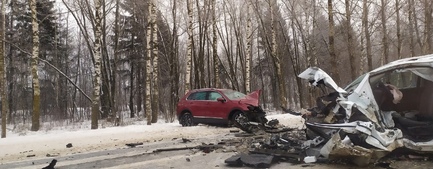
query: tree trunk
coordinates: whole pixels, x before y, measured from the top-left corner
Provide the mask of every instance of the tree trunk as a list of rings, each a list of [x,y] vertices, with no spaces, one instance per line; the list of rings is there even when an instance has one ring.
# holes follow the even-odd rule
[[[30,4],[32,23],[32,30],[33,42],[32,57],[31,61],[33,84],[33,102],[32,121],[32,125],[31,130],[34,131],[38,131],[40,127],[40,89],[37,69],[38,67],[38,60],[37,60],[39,53],[39,22],[37,18],[36,4],[36,0],[30,0]]]
[[[213,61],[214,71],[213,73],[214,77],[213,86],[216,88],[220,88],[219,68],[219,63],[217,46],[217,29],[216,10],[215,3],[216,5],[216,0],[212,0],[212,36],[213,34],[212,45]]]
[[[351,17],[350,2],[349,0],[345,0],[346,18],[346,25],[347,43],[348,41],[347,45],[349,56],[349,60],[351,68],[351,76],[352,80],[356,79],[357,78],[355,58],[354,54],[355,50],[353,43],[353,39],[351,30]]]
[[[431,38],[432,34],[431,30],[432,20],[432,14],[431,1],[429,0],[424,0],[424,6],[425,8],[424,12],[425,18],[424,39],[425,37],[424,41],[423,54],[428,54],[432,52],[432,45]]]
[[[108,55],[107,35],[106,22],[106,17],[102,17],[102,27],[101,34],[102,64],[102,87],[101,100],[102,118],[113,117],[113,108],[114,100],[112,91],[115,85],[112,78],[114,76],[113,73],[112,64],[110,59]],[[107,14],[105,0],[102,0],[102,15],[100,16],[106,16]]]
[[[414,0],[409,0],[408,3],[409,4],[408,11],[409,30],[409,34],[410,42],[409,41],[411,57],[414,57],[415,55],[415,45],[413,31],[414,31],[413,28],[414,24],[412,20],[413,18],[413,12],[412,7],[414,2],[412,1]]]
[[[151,123],[156,123],[158,119],[159,109],[159,85],[158,74],[159,70],[158,61],[158,26],[156,22],[156,7],[153,1],[154,0],[151,0],[152,10],[151,20],[152,24],[152,33],[153,37],[152,39],[153,57],[153,72],[152,70],[153,78],[153,83],[152,81],[153,87],[153,95],[152,99],[154,107],[152,110],[152,118]]]
[[[381,0],[381,18],[382,24],[381,22],[382,30],[382,50],[383,54],[381,58],[381,65],[382,65],[389,62],[389,52],[387,32],[386,17],[385,12],[386,8],[386,4],[385,0]]]
[[[97,129],[98,127],[98,121],[100,110],[100,97],[101,75],[101,29],[102,31],[101,24],[102,20],[101,11],[101,0],[96,0],[94,1],[95,5],[95,19],[94,40],[94,45],[93,49],[94,57],[94,61],[93,82],[93,96],[92,100],[91,121],[91,129]]]
[[[422,27],[418,25],[418,18],[417,14],[415,5],[415,1],[412,1],[411,4],[412,4],[411,9],[413,12],[413,20],[409,20],[409,21],[413,21],[414,26],[413,26],[416,38],[416,40],[418,44],[421,49],[422,50],[423,50],[423,46],[424,46],[421,40],[420,32],[419,28]],[[420,52],[423,54],[423,51]]]
[[[135,113],[134,106],[135,108],[134,101],[134,87],[135,89],[134,82],[135,84],[134,80],[134,76],[135,62],[134,64],[131,60],[130,65],[131,65],[130,72],[130,89],[129,102],[130,118],[134,118],[135,117]],[[141,102],[137,102],[137,104],[141,104]],[[132,42],[134,42],[133,40]]]
[[[333,12],[333,3],[332,5],[333,0],[328,0],[328,10],[329,34],[328,38],[329,42],[329,52],[331,59],[330,63],[331,61],[332,70],[331,68],[332,73],[332,77],[335,79],[337,84],[340,82],[340,79],[338,67],[338,60],[337,56],[335,52],[335,43],[334,36],[335,36]]]
[[[119,24],[119,19],[120,11],[119,13],[120,0],[116,0],[115,9],[114,38],[114,58],[112,71],[111,86],[111,93],[113,104],[113,109],[112,109],[115,114],[120,117],[121,113],[122,112],[118,111],[117,98],[116,100],[117,96],[116,89],[121,86],[118,86],[116,84],[116,78],[118,70],[117,65],[117,64],[119,60],[119,35],[120,31]]]
[[[194,66],[197,77],[195,78],[199,81],[195,81],[196,85],[197,83],[199,84],[198,88],[202,88],[206,86],[205,81],[205,69],[204,71],[205,63],[204,64],[205,56],[205,52],[204,54],[206,41],[207,28],[207,24],[208,20],[206,16],[201,16],[203,15],[207,15],[206,10],[201,10],[200,8],[199,1],[196,1],[197,14],[198,26],[198,31],[199,29],[198,36],[198,54],[193,56],[197,56],[197,64]],[[207,6],[207,1],[205,1],[203,6]]]
[[[177,22],[176,24],[177,19],[176,15],[177,11],[176,8],[177,4],[176,1],[173,1],[172,18],[173,16],[173,25],[171,50],[171,60],[172,66],[170,66],[170,76],[172,77],[171,82],[172,82],[171,89],[171,104],[170,108],[171,116],[170,122],[171,122],[173,118],[174,121],[175,114],[175,110],[178,100],[179,85],[178,60],[178,53],[177,51],[178,47],[177,43],[178,39],[177,32]]]
[[[13,102],[14,94],[15,83],[13,83],[13,80],[15,76],[15,69],[14,64],[15,66],[14,55],[14,47],[10,45],[8,55],[8,65],[7,70],[8,94],[8,109],[9,113],[8,114],[8,123],[11,123],[13,118],[12,117],[13,113],[16,108],[16,103]],[[16,16],[15,15],[11,15],[8,27],[9,31],[13,32],[14,30],[14,20],[12,16]],[[10,10],[15,12],[16,8],[16,0],[11,0],[10,5]],[[9,39],[13,37],[13,35],[9,35]]]
[[[245,74],[245,88],[246,93],[250,93],[251,91],[251,81],[250,83],[251,68],[250,70],[251,64],[252,55],[251,51],[252,41],[252,36],[250,11],[250,6],[248,2],[247,7],[247,23],[246,27],[247,45],[246,49]]]
[[[274,62],[275,69],[277,77],[279,93],[279,98],[280,106],[283,106],[284,108],[288,108],[287,107],[288,102],[287,102],[285,86],[284,80],[282,74],[281,65],[281,61],[280,57],[277,52],[278,47],[276,33],[275,25],[276,21],[275,22],[274,6],[276,6],[276,1],[274,0],[270,2],[271,23],[271,34],[272,38],[271,43],[271,54],[273,58]]]
[[[6,73],[5,69],[6,65],[5,58],[5,44],[3,39],[5,39],[5,0],[2,0],[1,4],[0,25],[0,94],[2,99],[1,100],[2,105],[1,106],[1,119],[2,117],[1,124],[2,122],[1,131],[1,138],[6,138],[6,126],[8,110],[8,106],[7,93],[6,94],[7,88]]]
[[[366,45],[366,56],[368,68],[368,72],[369,71],[373,69],[372,62],[372,57],[371,44],[371,40],[369,31],[368,27],[368,11],[367,0],[363,0],[363,13],[362,22],[364,33],[365,38],[366,42],[365,47]],[[364,72],[362,69],[361,72]]]
[[[152,56],[151,45],[151,40],[152,36],[151,35],[152,29],[151,24],[152,6],[152,2],[148,1],[148,16],[147,21],[148,21],[146,37],[146,48],[147,52],[146,63],[146,79],[145,104],[145,111],[147,121],[147,125],[151,125],[152,108],[151,107],[152,102],[151,101],[151,82],[152,78],[151,73],[152,69],[151,68],[151,60]]]
[[[184,85],[185,90],[184,93],[187,93],[190,89],[191,91],[191,62],[193,46],[193,21],[192,4],[191,0],[186,0],[187,4],[188,22],[187,33],[188,38],[187,47],[186,66],[185,87]]]
[[[402,44],[400,26],[400,5],[399,1],[401,0],[396,0],[395,4],[396,6],[396,27],[397,31],[396,29],[397,37],[397,58],[400,59],[402,58],[401,53]]]

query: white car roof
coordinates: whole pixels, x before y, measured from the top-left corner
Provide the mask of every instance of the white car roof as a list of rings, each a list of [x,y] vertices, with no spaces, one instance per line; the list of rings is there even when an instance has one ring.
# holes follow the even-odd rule
[[[375,74],[390,70],[391,69],[393,69],[401,67],[401,68],[413,66],[423,66],[432,67],[433,69],[433,54],[428,54],[430,55],[427,55],[415,57],[406,58],[394,61],[391,62],[385,65],[379,67],[375,69],[370,72],[371,74]]]

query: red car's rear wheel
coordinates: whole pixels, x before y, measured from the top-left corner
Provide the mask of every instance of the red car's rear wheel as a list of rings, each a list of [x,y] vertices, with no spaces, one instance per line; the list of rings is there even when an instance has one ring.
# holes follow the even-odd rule
[[[194,126],[194,124],[193,117],[191,113],[187,112],[188,113],[184,113],[181,117],[180,120],[180,124],[185,127],[186,126]]]

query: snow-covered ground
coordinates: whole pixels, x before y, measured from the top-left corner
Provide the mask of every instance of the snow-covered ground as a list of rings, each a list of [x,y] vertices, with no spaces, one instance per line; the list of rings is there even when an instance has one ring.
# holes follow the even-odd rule
[[[101,129],[93,130],[89,130],[90,123],[82,123],[87,126],[73,128],[66,126],[53,128],[50,130],[44,130],[36,132],[31,132],[7,133],[7,138],[0,139],[0,164],[15,161],[26,160],[30,154],[34,158],[43,158],[49,155],[67,155],[85,152],[99,151],[102,150],[115,149],[127,143],[155,142],[167,139],[182,138],[192,138],[209,137],[227,133],[234,128],[208,126],[206,125],[200,125],[192,127],[182,127],[177,121],[172,123],[158,123],[150,125],[145,125],[143,121],[128,126],[112,127],[106,127]],[[302,118],[287,114],[272,113],[266,118],[271,119],[278,119],[282,125],[293,127],[303,127],[303,122]],[[71,143],[73,147],[66,148],[67,143]]]

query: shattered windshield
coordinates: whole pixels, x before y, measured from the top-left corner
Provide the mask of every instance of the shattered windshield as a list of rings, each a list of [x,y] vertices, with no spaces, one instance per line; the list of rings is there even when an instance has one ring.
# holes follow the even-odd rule
[[[360,76],[346,87],[345,90],[348,92],[350,92],[354,90],[355,88],[356,90],[356,88],[364,78],[366,74],[364,74]]]
[[[231,100],[238,100],[244,98],[246,95],[240,92],[232,90],[223,90],[222,92]]]

